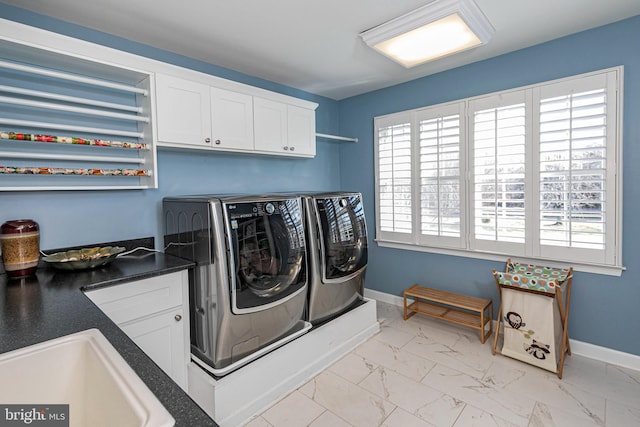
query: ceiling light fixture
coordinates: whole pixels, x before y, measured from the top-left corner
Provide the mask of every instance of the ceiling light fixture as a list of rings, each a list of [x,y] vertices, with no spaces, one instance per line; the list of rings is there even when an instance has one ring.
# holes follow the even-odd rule
[[[408,68],[455,53],[485,44],[490,40],[495,31],[485,16],[473,0],[436,0],[426,5],[361,33],[360,36],[366,44],[397,62]]]

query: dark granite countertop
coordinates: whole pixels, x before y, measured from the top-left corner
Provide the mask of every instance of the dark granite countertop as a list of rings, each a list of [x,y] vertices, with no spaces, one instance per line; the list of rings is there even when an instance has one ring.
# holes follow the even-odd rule
[[[53,269],[41,261],[35,276],[27,279],[10,279],[4,274],[0,274],[0,353],[6,352],[91,328],[97,328],[111,343],[176,420],[176,426],[188,427],[213,426],[218,425],[116,325],[91,301],[85,296],[83,291],[147,278],[184,270],[192,265],[189,261],[159,253],[139,251],[131,255],[117,258],[109,265],[86,271],[61,271]]]

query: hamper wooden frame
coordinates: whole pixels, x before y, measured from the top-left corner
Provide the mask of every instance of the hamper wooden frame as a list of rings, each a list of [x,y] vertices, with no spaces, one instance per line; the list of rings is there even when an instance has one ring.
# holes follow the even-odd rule
[[[493,354],[499,353],[503,354],[503,350],[505,346],[504,339],[502,349],[497,348],[501,323],[504,321],[503,316],[505,309],[504,305],[503,290],[523,292],[532,295],[541,295],[545,298],[551,298],[555,300],[558,311],[561,331],[560,348],[559,359],[555,365],[555,372],[561,380],[562,376],[564,360],[566,354],[571,355],[568,333],[568,325],[569,307],[571,292],[573,273],[573,267],[561,270],[553,268],[515,263],[508,259],[506,263],[505,273],[498,272],[493,268],[493,274],[497,287],[500,300],[496,329],[493,346]],[[511,274],[515,272],[517,268],[523,269],[522,265],[529,270],[544,269],[555,272],[561,271],[566,273],[564,280],[559,281],[555,284],[553,293],[542,289],[532,289],[524,285],[518,286],[514,286],[510,284],[501,283],[504,274]],[[542,367],[544,369],[550,369],[519,357],[514,358]],[[503,336],[505,340],[507,335],[503,328]],[[513,358],[513,355],[505,354]],[[552,325],[555,327],[559,325]]]

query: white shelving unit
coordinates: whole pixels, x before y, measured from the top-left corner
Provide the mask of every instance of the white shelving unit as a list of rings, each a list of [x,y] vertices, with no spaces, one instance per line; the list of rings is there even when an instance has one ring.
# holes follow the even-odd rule
[[[357,138],[315,133],[315,103],[125,52],[0,18],[0,191],[96,190],[109,189],[150,189],[158,186],[157,148],[199,149],[292,157],[315,157],[316,140],[357,142]],[[190,81],[205,89],[200,104],[213,105],[207,127],[206,108],[191,115],[189,108],[176,107],[176,100],[161,91],[163,75]],[[260,126],[257,137],[253,132],[256,117],[260,122],[263,111],[253,112],[253,99],[264,98],[287,106],[285,130],[284,119],[276,126]],[[244,110],[238,113],[238,95],[244,95]],[[234,94],[235,98],[220,100],[219,91]],[[279,131],[279,145],[274,142],[274,130]],[[142,144],[142,148],[126,148],[128,144]],[[79,139],[88,140],[88,144],[78,144]]]
[[[157,188],[156,151],[150,114],[152,101],[153,74],[44,49],[6,39],[0,39],[0,191],[49,190],[142,189]]]

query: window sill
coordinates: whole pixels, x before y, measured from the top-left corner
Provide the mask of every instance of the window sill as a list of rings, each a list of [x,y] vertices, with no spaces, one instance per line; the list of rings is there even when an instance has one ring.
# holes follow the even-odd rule
[[[376,239],[377,244],[382,247],[440,254],[485,260],[506,262],[507,258],[523,263],[549,266],[562,268],[572,266],[575,271],[614,276],[621,276],[623,271],[627,269],[623,266],[617,266],[597,264],[584,264],[573,262],[561,262],[540,258],[514,257],[508,254],[493,253],[456,249],[421,246],[410,244],[387,241],[383,241]]]

